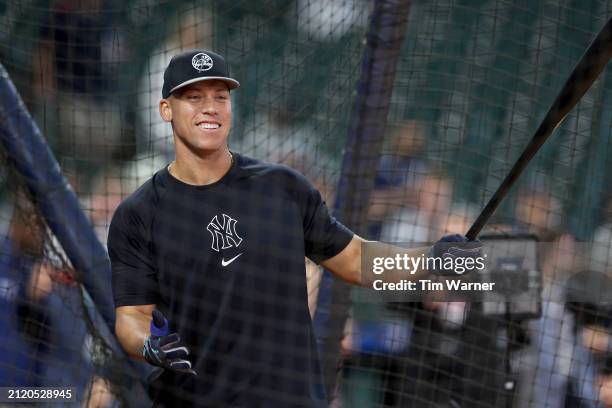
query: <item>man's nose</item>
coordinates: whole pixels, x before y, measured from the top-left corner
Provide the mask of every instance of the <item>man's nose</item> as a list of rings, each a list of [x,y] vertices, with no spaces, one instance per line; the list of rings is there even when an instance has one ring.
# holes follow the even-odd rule
[[[201,108],[202,113],[211,114],[216,114],[217,112],[217,107],[216,109],[214,98],[203,98],[203,100]]]

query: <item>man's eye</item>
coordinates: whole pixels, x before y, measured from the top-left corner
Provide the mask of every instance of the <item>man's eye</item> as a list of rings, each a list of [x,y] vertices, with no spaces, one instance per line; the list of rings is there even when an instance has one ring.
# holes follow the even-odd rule
[[[218,98],[216,99],[224,101],[228,99],[228,97],[224,95],[220,95],[216,97]]]
[[[188,95],[187,98],[188,100],[193,101],[198,101],[200,100],[200,96],[196,95]]]

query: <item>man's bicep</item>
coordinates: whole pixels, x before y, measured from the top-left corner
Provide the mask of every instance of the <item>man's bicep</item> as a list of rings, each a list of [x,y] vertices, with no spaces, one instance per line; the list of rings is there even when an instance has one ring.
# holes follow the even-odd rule
[[[336,255],[328,259],[321,262],[321,265],[332,272],[336,276],[345,281],[352,284],[359,285],[361,284],[361,263],[362,243],[366,241],[355,234],[348,245]]]

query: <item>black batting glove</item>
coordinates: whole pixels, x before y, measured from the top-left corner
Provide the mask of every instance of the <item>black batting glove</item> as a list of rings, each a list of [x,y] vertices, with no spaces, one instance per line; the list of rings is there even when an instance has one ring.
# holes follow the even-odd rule
[[[451,234],[443,237],[435,243],[430,249],[429,256],[442,259],[442,266],[449,263],[443,262],[450,258],[454,260],[458,258],[471,258],[475,259],[482,256],[482,243],[478,240],[471,241],[465,236],[458,234]],[[443,275],[445,276],[460,275],[465,272],[459,272],[452,268],[446,268],[448,269],[442,268],[434,268],[431,272],[437,275]]]
[[[150,326],[151,334],[145,341],[143,351],[143,356],[148,363],[160,367],[177,372],[197,375],[196,371],[191,368],[191,363],[187,359],[189,352],[188,348],[182,343],[178,333],[169,334],[168,322],[160,311],[154,309],[153,314],[153,318]]]

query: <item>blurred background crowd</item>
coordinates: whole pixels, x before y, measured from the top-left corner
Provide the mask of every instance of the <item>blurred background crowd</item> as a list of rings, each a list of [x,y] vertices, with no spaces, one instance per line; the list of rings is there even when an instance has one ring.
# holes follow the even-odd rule
[[[220,2],[211,1],[91,0],[0,1],[0,61],[6,67],[91,221],[99,240],[105,244],[109,221],[120,202],[173,157],[171,128],[158,116],[163,71],[172,55],[187,48],[209,48],[226,55],[242,87],[233,94],[234,118],[230,149],[264,160],[289,164],[310,178],[333,208],[340,171],[371,2],[363,0],[280,0]],[[543,302],[540,317],[512,322],[512,330],[467,302],[353,303],[342,343],[342,376],[333,404],[338,407],[612,407],[612,304],[583,301],[593,287],[612,291],[609,269],[612,252],[612,162],[608,158],[612,117],[612,73],[608,70],[543,150],[487,229],[491,233],[534,233],[542,243]],[[606,1],[438,1],[414,1],[398,69],[391,106],[368,213],[367,238],[393,242],[428,242],[448,233],[465,233],[512,163],[578,57],[612,11]],[[3,156],[0,274],[0,386],[74,384],[83,406],[116,406],[111,375],[97,370],[96,357],[103,353],[84,317],[86,299],[65,262],[47,241],[48,232],[10,168],[10,160]],[[321,271],[306,259],[311,311],[314,315]],[[517,389],[505,389],[509,371]]]

